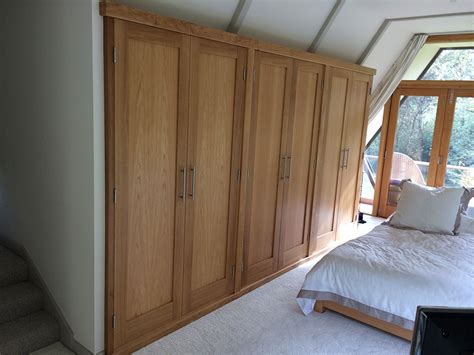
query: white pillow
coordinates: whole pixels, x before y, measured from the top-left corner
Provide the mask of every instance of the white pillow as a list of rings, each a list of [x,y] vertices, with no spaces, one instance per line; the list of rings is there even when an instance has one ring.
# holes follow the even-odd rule
[[[407,181],[403,181],[401,185],[402,191],[398,202],[397,209],[389,221],[389,225],[400,228],[410,228],[419,230],[428,233],[453,234],[456,227],[456,223],[460,210],[461,199],[466,191],[463,187],[447,188],[448,187],[436,188],[428,187]]]
[[[460,225],[457,232],[462,233],[474,234],[474,218],[464,215],[461,215],[460,221]]]

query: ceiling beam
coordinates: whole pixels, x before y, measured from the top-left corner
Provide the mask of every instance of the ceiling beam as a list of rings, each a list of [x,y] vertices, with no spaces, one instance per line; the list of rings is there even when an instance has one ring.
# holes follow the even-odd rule
[[[346,0],[336,0],[336,2],[331,10],[329,14],[326,18],[323,24],[310,45],[307,50],[309,52],[315,52],[319,46],[322,40],[330,27],[334,21],[337,15],[340,11],[345,1]]]
[[[227,28],[227,31],[233,33],[238,33],[245,17],[250,7],[252,0],[239,0],[239,2],[235,10],[231,20]]]
[[[438,18],[448,17],[461,16],[474,15],[474,12],[460,12],[458,13],[439,14],[433,15],[417,16],[409,17],[391,18],[385,19],[372,38],[369,43],[364,50],[359,58],[356,63],[362,65],[367,58],[371,53],[379,41],[382,37],[389,25],[396,22],[425,19]]]
[[[382,24],[378,29],[371,39],[369,43],[366,47],[361,55],[357,61],[358,65],[359,64],[365,61],[365,60],[375,47],[388,27],[390,25],[391,21],[390,19],[385,19]]]

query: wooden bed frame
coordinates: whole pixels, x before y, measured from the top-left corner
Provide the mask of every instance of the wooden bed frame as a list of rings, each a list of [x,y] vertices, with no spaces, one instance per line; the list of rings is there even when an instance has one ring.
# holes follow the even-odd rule
[[[315,311],[319,313],[323,313],[327,309],[331,310],[346,316],[367,324],[376,328],[394,335],[398,337],[402,338],[411,342],[412,341],[413,331],[406,329],[394,324],[375,318],[352,308],[344,306],[332,301],[317,301],[315,305]]]

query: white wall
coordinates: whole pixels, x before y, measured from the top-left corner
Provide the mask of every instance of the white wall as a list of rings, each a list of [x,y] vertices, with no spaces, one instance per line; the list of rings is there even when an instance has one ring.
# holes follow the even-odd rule
[[[94,353],[103,349],[104,270],[104,173],[102,35],[102,26],[98,11],[97,0],[17,0],[3,2],[5,53],[0,64],[5,86],[1,86],[0,153],[0,233],[24,245],[32,257],[79,342]]]

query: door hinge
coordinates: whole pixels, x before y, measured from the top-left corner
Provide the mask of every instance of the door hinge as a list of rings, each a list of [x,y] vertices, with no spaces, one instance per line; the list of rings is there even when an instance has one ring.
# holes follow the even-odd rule
[[[112,315],[112,328],[115,329],[116,327],[116,315]]]
[[[386,160],[387,156],[387,150],[385,150],[384,153],[383,159]]]
[[[117,48],[115,47],[113,47],[113,63],[117,63]]]
[[[454,103],[454,92],[453,90],[449,90],[449,102],[450,104]]]
[[[232,271],[231,269],[232,278],[236,278],[235,277],[236,266],[234,265],[232,265]]]
[[[443,162],[443,157],[444,156],[440,155],[439,154],[438,159],[437,165],[441,165]]]
[[[113,203],[115,204],[117,201],[117,190],[115,187],[113,190]]]
[[[239,168],[237,171],[237,181],[240,181],[241,171]]]
[[[247,77],[247,69],[245,66],[243,69],[243,80],[246,81]]]

